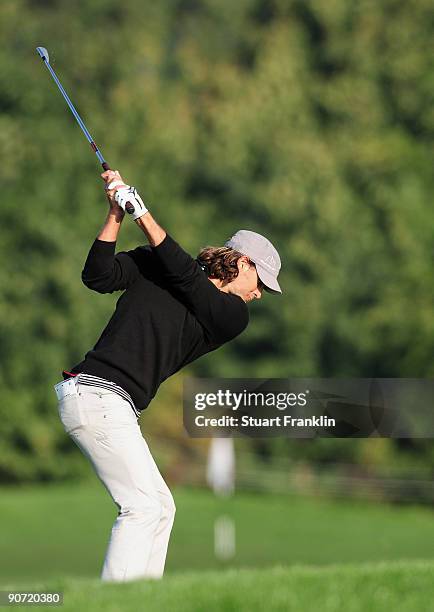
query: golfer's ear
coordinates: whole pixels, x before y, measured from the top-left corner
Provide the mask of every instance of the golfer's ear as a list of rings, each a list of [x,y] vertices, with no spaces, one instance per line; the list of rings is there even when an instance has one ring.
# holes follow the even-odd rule
[[[249,258],[243,255],[237,261],[237,266],[239,271],[240,271],[245,268],[246,270],[249,266]]]

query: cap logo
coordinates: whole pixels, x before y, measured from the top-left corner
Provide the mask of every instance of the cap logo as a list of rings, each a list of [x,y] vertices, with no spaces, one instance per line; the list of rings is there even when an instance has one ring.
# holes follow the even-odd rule
[[[275,270],[276,266],[276,263],[274,258],[271,254],[264,259],[260,259],[261,263],[273,270]]]

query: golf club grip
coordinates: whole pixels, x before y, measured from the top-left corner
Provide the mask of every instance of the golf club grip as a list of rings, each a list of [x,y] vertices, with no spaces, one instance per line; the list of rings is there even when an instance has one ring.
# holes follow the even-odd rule
[[[103,162],[102,165],[103,169],[106,171],[110,170],[110,168],[107,162]]]

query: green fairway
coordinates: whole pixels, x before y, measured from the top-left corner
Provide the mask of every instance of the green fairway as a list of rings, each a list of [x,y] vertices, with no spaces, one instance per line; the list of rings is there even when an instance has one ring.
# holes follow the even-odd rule
[[[40,591],[55,590],[64,592],[64,604],[61,609],[65,611],[89,610],[93,612],[123,612],[129,610],[188,612],[226,612],[279,611],[310,612],[317,609],[326,612],[364,612],[371,610],[378,612],[411,612],[431,609],[434,592],[434,562],[410,561],[360,565],[332,566],[327,568],[281,567],[259,570],[231,570],[223,572],[194,572],[169,576],[160,581],[139,581],[122,584],[104,584],[94,580],[67,579],[41,583],[32,587]]]
[[[228,501],[218,500],[207,490],[175,489],[174,495],[177,506],[177,514],[167,560],[167,572],[221,568],[222,564],[215,559],[213,549],[213,522],[223,512],[235,520],[237,551],[231,565],[235,567],[267,567],[279,564],[325,565],[339,563],[420,559],[433,560],[434,523],[431,509],[414,507],[393,507],[382,505],[331,501],[285,496],[240,493]],[[28,584],[36,580],[49,580],[61,577],[95,578],[99,576],[112,523],[116,515],[116,510],[104,488],[97,482],[92,484],[0,489],[0,514],[2,518],[0,569],[0,583]]]

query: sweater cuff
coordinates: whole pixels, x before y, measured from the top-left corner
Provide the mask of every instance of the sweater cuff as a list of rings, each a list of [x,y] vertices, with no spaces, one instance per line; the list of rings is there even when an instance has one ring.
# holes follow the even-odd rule
[[[174,252],[172,250],[180,247],[166,231],[166,235],[162,242],[159,245],[150,247],[159,255],[163,255],[166,253]]]
[[[111,254],[115,252],[116,245],[116,241],[107,242],[107,241],[100,240],[97,238],[94,242],[91,248],[91,251],[94,251],[103,254]]]

